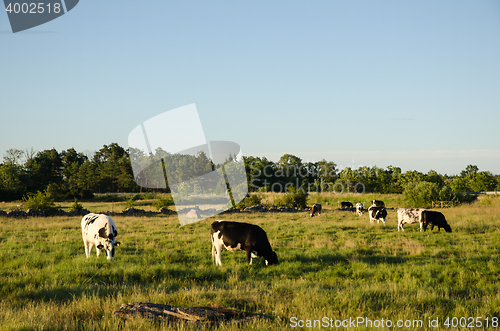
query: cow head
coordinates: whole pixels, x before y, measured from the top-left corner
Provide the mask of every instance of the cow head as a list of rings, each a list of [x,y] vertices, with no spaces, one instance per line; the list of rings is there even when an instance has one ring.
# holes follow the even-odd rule
[[[120,246],[120,242],[115,241],[117,234],[117,230],[113,227],[107,234],[107,224],[102,228],[98,230],[98,235],[100,243],[95,247],[100,250],[104,249],[106,252],[107,260],[113,260],[115,252],[115,247]]]
[[[106,251],[107,259],[108,260],[112,260],[114,257],[115,251],[115,247],[120,246],[121,243],[107,240],[105,240],[100,244],[96,246],[99,249],[103,249]]]
[[[278,264],[278,260],[277,255],[274,251],[272,251],[271,256],[267,259],[265,260],[266,266],[271,265],[276,265]]]

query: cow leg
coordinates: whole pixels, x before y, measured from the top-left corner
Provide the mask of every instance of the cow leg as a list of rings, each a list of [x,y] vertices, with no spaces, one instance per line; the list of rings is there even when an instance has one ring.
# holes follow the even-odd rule
[[[212,261],[214,265],[215,263],[215,257],[216,251],[214,242],[212,240]]]
[[[92,249],[94,245],[90,242],[84,239],[84,244],[86,257],[89,258],[91,254]]]
[[[217,237],[219,232],[212,234],[212,259],[216,266],[222,266],[221,260],[221,256],[223,241],[221,236],[221,238]]]
[[[246,252],[246,256],[247,264],[248,262],[251,266],[252,264],[252,260],[253,262],[252,255],[251,251],[247,249]]]
[[[88,257],[90,257],[92,250],[94,246],[94,244],[89,242],[88,245]]]
[[[215,262],[216,266],[222,266],[221,260],[222,244],[223,243],[218,242],[214,242],[215,256]]]

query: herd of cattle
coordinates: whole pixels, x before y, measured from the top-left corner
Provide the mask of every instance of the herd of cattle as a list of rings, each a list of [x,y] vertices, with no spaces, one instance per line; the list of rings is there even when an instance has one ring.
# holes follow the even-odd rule
[[[436,226],[438,227],[438,231],[442,228],[444,228],[446,232],[452,232],[451,228],[448,224],[443,214],[439,212],[426,210],[421,208],[406,209],[404,208],[397,208],[398,224],[398,231],[404,231],[403,225],[405,224],[420,223],[420,231],[426,231],[427,227],[431,224],[431,230]],[[381,222],[385,224],[387,216],[387,211],[384,202],[379,200],[372,200],[372,205],[367,209],[369,216],[370,223]],[[358,216],[362,216],[364,212],[364,205],[358,201],[355,206],[350,202],[341,202],[340,205],[342,210],[355,211]],[[318,203],[312,206],[310,217],[314,217],[316,214],[321,215],[322,205]]]
[[[221,266],[221,255],[223,248],[230,251],[237,251],[242,250],[246,252],[246,261],[252,265],[252,259],[258,257],[264,257],[266,266],[278,264],[277,254],[272,249],[265,231],[259,226],[247,223],[233,222],[219,220],[212,223],[211,227],[212,259],[214,264]],[[108,260],[112,260],[115,253],[115,247],[121,245],[116,239],[118,233],[114,221],[108,215],[91,213],[86,215],[82,218],[81,225],[86,257],[89,258],[93,247],[96,246],[97,256],[101,255],[101,250],[105,250]],[[438,232],[442,227],[447,233],[452,231],[442,213],[419,208],[411,209],[397,208],[398,222],[398,231],[404,231],[403,224],[419,223],[421,232],[426,230],[429,225],[433,231],[434,226],[438,226]],[[386,223],[387,211],[383,201],[373,200],[371,206],[367,209],[371,223],[378,222]],[[356,203],[355,209],[351,202],[341,202],[342,209],[354,210],[358,216],[362,216],[364,211],[363,203]],[[318,203],[313,205],[310,216],[321,215],[322,205]]]

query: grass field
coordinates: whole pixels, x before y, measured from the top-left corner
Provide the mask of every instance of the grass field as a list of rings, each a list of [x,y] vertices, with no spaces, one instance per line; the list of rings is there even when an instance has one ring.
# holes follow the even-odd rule
[[[500,206],[495,201],[442,210],[454,232],[435,231],[420,233],[417,225],[406,226],[406,233],[397,232],[395,211],[390,210],[386,226],[369,223],[367,213],[360,218],[349,212],[334,211],[336,202],[331,201],[321,217],[310,218],[307,213],[285,214],[228,214],[180,227],[176,216],[129,217],[115,216],[121,244],[113,261],[107,261],[104,256],[85,258],[80,226],[81,217],[58,217],[17,219],[0,218],[0,330],[160,330],[174,327],[139,318],[123,321],[112,317],[111,313],[123,303],[143,301],[180,306],[202,306],[217,304],[262,315],[263,319],[242,324],[226,323],[216,327],[181,325],[176,329],[265,330],[299,329],[301,324],[314,326],[314,320],[320,320],[322,327],[351,319],[362,323],[340,329],[364,330],[379,329],[390,320],[394,329],[454,329],[452,322],[459,325],[461,316],[470,326],[474,318],[474,329],[491,329],[500,326],[500,312]],[[279,266],[265,267],[263,259],[257,259],[252,266],[246,265],[244,252],[222,252],[222,267],[214,267],[211,260],[210,225],[216,218],[258,224],[266,231],[280,262]],[[438,328],[427,326],[437,318]],[[387,197],[388,201],[398,202],[396,197]],[[450,328],[442,324],[449,317]],[[98,210],[112,210],[105,205]],[[403,327],[396,327],[399,320]]]

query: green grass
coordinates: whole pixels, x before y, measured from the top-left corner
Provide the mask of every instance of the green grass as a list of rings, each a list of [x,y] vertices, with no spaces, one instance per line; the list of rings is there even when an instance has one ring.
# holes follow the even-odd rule
[[[334,211],[336,204],[327,207],[321,217],[310,218],[307,213],[281,214],[237,214],[221,215],[180,228],[176,216],[131,217],[114,216],[122,245],[118,247],[114,261],[108,262],[104,256],[85,258],[80,226],[81,217],[58,217],[18,219],[0,218],[0,330],[123,330],[206,329],[187,325],[169,326],[139,318],[123,321],[113,318],[111,313],[123,303],[143,301],[181,306],[200,306],[216,304],[263,315],[269,319],[237,325],[232,323],[222,324],[217,330],[282,330],[290,327],[292,317],[302,320],[317,320],[326,317],[339,320],[361,317],[374,320],[425,320],[423,329],[447,329],[426,327],[429,319],[452,317],[500,317],[500,229],[500,207],[495,205],[474,205],[442,210],[453,229],[452,233],[429,231],[420,234],[417,225],[407,225],[405,233],[397,233],[395,211],[389,211],[387,226],[369,223],[367,214],[360,218],[349,212]],[[265,229],[280,261],[278,266],[266,267],[261,259],[257,259],[252,266],[246,265],[244,252],[222,252],[222,268],[212,265],[209,226],[216,218],[257,224]],[[355,330],[374,329],[359,325]]]

